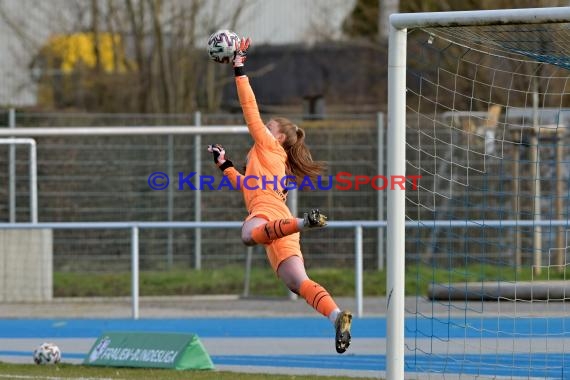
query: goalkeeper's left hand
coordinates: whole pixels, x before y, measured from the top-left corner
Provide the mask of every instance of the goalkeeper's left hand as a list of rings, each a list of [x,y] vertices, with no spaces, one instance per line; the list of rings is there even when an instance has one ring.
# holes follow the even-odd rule
[[[214,163],[223,171],[229,167],[233,167],[232,161],[226,158],[225,154],[225,150],[222,145],[218,144],[212,144],[208,146],[208,152],[213,154]]]
[[[250,45],[251,41],[252,40],[248,37],[249,38],[242,38],[238,41],[235,42],[235,48],[236,50],[233,61],[233,66],[234,68],[243,67],[246,59],[247,51]]]

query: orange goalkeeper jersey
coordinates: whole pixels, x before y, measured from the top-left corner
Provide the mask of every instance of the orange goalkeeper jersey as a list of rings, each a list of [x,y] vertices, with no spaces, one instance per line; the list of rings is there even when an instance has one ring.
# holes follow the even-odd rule
[[[291,213],[284,204],[285,198],[283,190],[284,183],[287,154],[281,145],[268,130],[261,118],[255,97],[247,76],[243,75],[235,78],[239,98],[246,123],[250,133],[254,140],[254,144],[247,156],[245,178],[235,168],[231,167],[224,170],[224,175],[228,177],[234,186],[238,184],[243,192],[246,208],[251,215],[267,215],[271,210]],[[247,178],[253,175],[258,181],[253,178]],[[243,179],[248,180],[245,185]],[[250,189],[257,186],[257,189]]]

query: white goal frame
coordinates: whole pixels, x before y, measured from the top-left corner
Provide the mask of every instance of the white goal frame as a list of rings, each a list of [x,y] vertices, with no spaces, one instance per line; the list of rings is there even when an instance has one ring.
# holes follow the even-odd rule
[[[388,86],[387,175],[405,175],[406,163],[406,66],[407,34],[408,28],[428,27],[523,24],[570,22],[570,7],[541,8],[514,9],[479,11],[442,12],[396,14],[390,15],[390,28],[388,58]],[[405,190],[390,190],[387,195],[387,291],[386,298],[387,308],[386,379],[391,380],[404,380],[404,328],[405,308],[404,304],[405,282]]]
[[[8,145],[12,147],[16,145],[29,145],[29,186],[30,222],[33,223],[38,223],[38,201],[37,178],[37,150],[36,141],[31,138],[11,138],[0,138],[0,145]],[[10,197],[14,199],[14,204],[10,203],[10,211],[15,217],[15,183],[13,189],[11,184],[9,189]],[[12,176],[16,174],[12,172],[8,175]],[[14,183],[13,179],[9,179],[11,183]],[[10,223],[14,222],[11,216]]]

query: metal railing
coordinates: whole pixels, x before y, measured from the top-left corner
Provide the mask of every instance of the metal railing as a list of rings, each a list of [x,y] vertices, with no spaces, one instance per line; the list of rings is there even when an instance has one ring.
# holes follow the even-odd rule
[[[168,172],[174,172],[173,141],[172,137],[188,135],[193,136],[193,172],[196,173],[195,178],[200,177],[204,151],[202,144],[202,135],[225,134],[235,134],[244,135],[250,133],[245,125],[203,125],[201,112],[194,113],[193,125],[141,125],[133,126],[109,125],[101,127],[97,126],[65,126],[29,127],[17,126],[15,111],[10,110],[10,128],[0,128],[0,138],[31,137],[43,138],[50,137],[115,136],[168,136]],[[377,173],[384,173],[384,113],[376,113],[376,120],[378,134]],[[199,270],[202,266],[202,235],[200,227],[195,227],[194,232],[194,249],[195,257],[194,268]],[[384,230],[379,227],[378,232],[377,265],[379,270],[384,270],[385,255],[383,250],[384,242]],[[198,222],[202,221],[202,191],[194,191],[192,195],[194,208],[194,221]],[[171,185],[166,191],[167,201],[167,221],[172,222],[174,218],[174,190]],[[376,217],[380,220],[385,220],[385,193],[379,190],[376,195],[378,205]],[[168,259],[171,266],[173,259],[173,233],[169,230],[167,242]],[[289,196],[290,207],[294,213],[297,200],[297,192],[293,190]],[[14,182],[14,175],[10,173],[9,181]],[[14,165],[14,158],[10,155],[10,165]],[[15,207],[11,207],[13,213]]]
[[[199,177],[202,158],[202,146],[201,134],[210,134],[238,133],[243,134],[249,133],[248,128],[242,125],[220,126],[201,126],[201,112],[195,112],[195,125],[177,126],[138,126],[134,127],[116,126],[94,127],[41,127],[29,128],[15,127],[15,122],[10,122],[11,129],[0,129],[0,138],[5,137],[10,138],[28,136],[41,137],[52,136],[125,136],[176,135],[194,135],[195,161],[194,170]],[[201,269],[202,256],[201,241],[201,231],[198,226],[195,230],[195,269]],[[198,223],[201,219],[201,191],[194,191],[195,219]],[[172,214],[172,187],[168,190],[169,218]],[[169,233],[168,245],[170,258],[172,255],[172,234]],[[10,182],[13,183],[13,175],[11,171],[10,176]],[[11,166],[14,160],[11,154],[10,158]],[[173,165],[171,159],[169,167]]]
[[[131,257],[131,293],[132,319],[139,319],[139,233],[141,229],[214,229],[241,228],[243,223],[239,221],[233,222],[221,221],[219,222],[66,222],[18,223],[0,223],[0,229],[58,229],[62,230],[69,229],[130,229]],[[361,317],[363,313],[363,228],[386,228],[386,221],[334,221],[328,223],[327,228],[350,228],[355,230],[355,284],[356,316]]]
[[[131,291],[132,319],[139,319],[139,233],[141,229],[214,229],[241,228],[243,224],[241,221],[227,221],[209,222],[201,221],[199,222],[56,222],[26,223],[0,223],[0,229],[55,229],[63,230],[80,229],[119,229],[130,230],[131,256]],[[363,228],[386,229],[388,223],[384,220],[369,221],[361,220],[347,220],[345,221],[332,221],[328,223],[327,228],[338,229],[353,229],[355,234],[354,252],[355,276],[355,310],[358,317],[363,317]],[[406,221],[405,228],[434,228],[438,227],[457,228],[490,228],[552,226],[570,228],[570,220],[543,220],[539,222],[532,220],[420,220],[418,221]]]

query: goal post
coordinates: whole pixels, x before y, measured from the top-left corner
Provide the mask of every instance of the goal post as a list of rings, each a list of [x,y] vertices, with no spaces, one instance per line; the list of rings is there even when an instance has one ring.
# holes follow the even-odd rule
[[[388,100],[387,161],[388,175],[422,175],[417,190],[390,190],[387,195],[387,318],[386,377],[390,380],[417,377],[440,378],[496,378],[563,377],[569,373],[570,321],[566,303],[570,296],[566,291],[569,237],[569,182],[570,72],[570,7],[401,14],[391,15],[388,57]],[[405,289],[406,275],[415,276],[418,290]],[[405,300],[414,293],[413,301]]]
[[[387,254],[386,258],[387,282],[386,293],[387,301],[387,330],[386,363],[387,379],[404,379],[404,327],[405,313],[404,309],[405,285],[405,192],[400,190],[393,190],[387,192]],[[389,179],[394,175],[405,175],[406,161],[406,30],[391,27],[389,37],[388,88],[387,173]]]

